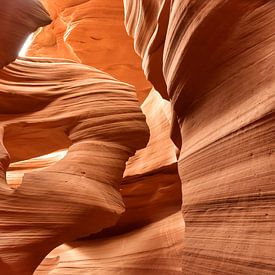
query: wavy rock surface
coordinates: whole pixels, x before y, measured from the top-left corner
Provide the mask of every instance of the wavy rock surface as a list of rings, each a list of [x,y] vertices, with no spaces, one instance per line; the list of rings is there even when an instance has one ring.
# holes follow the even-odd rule
[[[46,168],[51,165],[55,164],[55,163],[63,158],[67,154],[67,150],[65,149],[66,150],[62,150],[41,156],[25,160],[11,163],[10,164],[6,173],[6,179],[7,183],[11,188],[15,189],[19,187],[22,183],[22,180],[25,173],[29,172],[36,171]]]
[[[156,91],[152,90],[140,108],[146,116],[146,121],[150,130],[150,138],[148,144],[144,149],[138,150],[134,156],[129,159],[126,166],[121,187],[122,196],[125,203],[126,209],[115,227],[111,229],[110,233],[125,231],[145,225],[159,220],[179,211],[181,206],[181,184],[177,169],[176,149],[169,136],[171,124],[171,107],[169,102],[162,99]]]
[[[174,129],[179,125],[181,132],[182,145],[179,161],[179,171],[183,186],[183,211],[186,227],[183,256],[183,274],[273,274],[275,269],[275,248],[274,237],[275,219],[274,156],[273,152],[274,146],[274,98],[275,76],[274,70],[275,50],[275,6],[274,1],[149,1],[131,1],[125,0],[126,24],[128,31],[134,38],[137,52],[143,57],[143,66],[148,78],[165,98],[169,97],[175,112]]]
[[[128,233],[104,239],[80,241],[64,245],[51,252],[34,273],[35,275],[50,274],[112,274],[182,274],[181,267],[182,255],[181,251],[183,243],[184,233],[184,224],[181,213],[179,212],[164,219]]]
[[[47,12],[38,0],[15,0],[9,1],[1,0],[0,2],[1,6],[0,11],[0,23],[1,27],[0,32],[0,68],[6,65],[15,60],[21,47],[23,43],[26,39],[29,34],[35,31],[38,27],[48,25],[51,21],[51,20]]]
[[[60,246],[48,255],[38,268],[35,274],[42,274],[47,271],[51,274],[77,274],[82,273],[91,274],[115,274],[119,273],[126,274],[132,273],[137,274],[141,273],[150,274],[181,274],[181,260],[184,232],[184,223],[180,212],[181,204],[181,183],[178,174],[175,147],[169,137],[170,123],[170,103],[162,99],[157,92],[153,90],[146,99],[141,108],[145,115],[150,131],[150,139],[146,148],[139,150],[127,163],[120,189],[125,207],[125,211],[114,226],[80,241]],[[160,148],[166,151],[165,156]]]
[[[133,88],[93,68],[65,60],[51,59],[25,59],[19,60],[0,71],[1,98],[0,102],[1,148],[0,153],[1,167],[0,176],[1,216],[0,269],[6,274],[30,274],[47,254],[55,247],[65,242],[97,232],[116,223],[125,208],[119,191],[119,187],[128,158],[137,150],[145,146],[148,139],[148,129],[141,111]],[[68,153],[63,159],[44,169],[25,174],[21,185],[13,191],[7,184],[5,175],[9,162],[20,161],[48,153],[68,146]],[[22,105],[14,105],[20,101]]]
[[[275,250],[274,126],[275,4],[273,0],[214,0],[204,1],[182,0],[124,0],[126,30],[134,39],[134,48],[141,58],[144,72],[154,87],[142,106],[151,134],[147,148],[148,131],[133,88],[95,69],[66,60],[52,59],[34,59],[20,60],[0,71],[0,244],[0,270],[6,274],[30,274],[47,254],[48,255],[37,269],[36,274],[191,274],[274,274]],[[37,33],[29,54],[62,57],[94,66],[136,86],[141,102],[147,96],[150,86],[143,78],[139,60],[135,55],[130,40],[125,34],[122,23],[122,1],[90,1],[86,0],[54,1],[43,0],[53,19],[52,24]],[[169,138],[169,127],[178,150]],[[48,155],[57,151],[57,155]]]
[[[44,0],[42,1],[49,12],[53,21],[50,25],[44,28],[37,33],[27,55],[34,56],[43,56],[65,58],[95,67],[107,73],[124,82],[134,85],[137,91],[138,98],[142,101],[148,94],[151,88],[150,83],[145,78],[140,66],[141,62],[134,50],[132,46],[132,40],[127,35],[123,22],[123,2],[120,0],[80,0],[72,0],[50,1]]]
[[[162,99],[158,92],[153,89],[141,106],[142,111],[146,116],[146,121],[150,129],[150,138],[146,148],[140,150],[132,157],[131,157],[127,163],[127,168],[124,174],[124,177],[129,177],[149,173],[170,165],[177,163],[177,156],[176,158],[177,149],[170,138],[170,130],[172,121],[171,108],[169,101]]]

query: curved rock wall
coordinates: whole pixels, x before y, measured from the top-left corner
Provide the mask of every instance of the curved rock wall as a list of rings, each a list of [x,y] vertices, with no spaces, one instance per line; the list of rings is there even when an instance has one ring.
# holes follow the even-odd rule
[[[179,172],[182,180],[183,200],[183,213],[186,225],[183,256],[183,274],[270,274],[274,272],[275,249],[274,236],[275,217],[274,198],[275,193],[273,167],[274,157],[273,153],[274,143],[272,126],[274,122],[274,99],[275,75],[274,70],[275,28],[275,9],[274,1],[169,1],[125,1],[126,25],[129,33],[134,37],[137,52],[142,56],[145,71],[153,71],[161,65],[161,69],[156,70],[157,75],[150,79],[150,74],[146,75],[164,97],[169,97],[175,112],[174,123],[180,126],[182,143],[179,161]],[[160,88],[154,83],[155,79],[164,79],[165,84]],[[154,59],[159,54],[162,58],[163,65]],[[153,44],[159,44],[158,50],[152,51]],[[168,90],[163,90],[166,84]]]
[[[149,132],[132,87],[116,80],[108,75],[93,68],[65,60],[51,59],[20,59],[0,71],[0,83],[1,95],[6,101],[0,100],[1,158],[0,206],[1,216],[0,269],[6,274],[30,274],[47,254],[55,247],[65,242],[94,233],[115,224],[125,208],[119,190],[127,159],[147,144]],[[68,154],[59,161],[42,170],[25,173],[21,185],[14,191],[6,184],[5,173],[10,162],[19,161],[50,152],[68,146]],[[23,106],[14,107],[16,103],[24,102]]]
[[[30,274],[36,269],[35,274],[237,274],[273,274],[275,269],[274,238],[275,219],[274,156],[274,122],[275,4],[273,0],[211,0],[207,1],[179,0],[124,0],[124,15],[126,31],[134,38],[133,45],[123,26],[123,2],[119,0],[110,1],[86,0],[52,1],[42,0],[54,21],[50,25],[37,31],[28,55],[51,57],[20,59],[0,70],[0,269],[5,275]],[[0,42],[10,39],[17,47],[31,30],[49,22],[48,15],[38,2],[15,0],[0,7],[5,15],[16,1],[19,16],[13,21],[2,18],[5,28],[0,30]],[[14,47],[4,43],[0,48],[5,65],[15,58]],[[29,28],[17,28],[18,38],[6,35],[25,17]],[[135,85],[140,102],[144,101],[140,109],[133,87],[120,81]],[[141,56],[142,64],[135,54],[134,50]],[[142,68],[149,82],[145,81]]]
[[[8,274],[30,274],[49,251],[61,244],[88,235],[83,241],[69,243],[77,248],[77,254],[88,249],[88,259],[73,257],[73,265],[66,265],[71,253],[59,254],[67,245],[61,245],[47,256],[37,270],[38,275],[46,268],[48,273],[85,272],[113,273],[130,271],[151,273],[164,271],[172,274],[181,272],[181,254],[184,232],[184,223],[180,213],[181,199],[181,186],[177,168],[176,149],[169,137],[171,121],[171,107],[169,102],[162,100],[156,91],[152,91],[142,106],[151,134],[148,146],[130,159],[122,180],[126,160],[137,149],[145,146],[148,132],[133,95],[133,88],[117,81],[98,71],[78,63],[92,64],[116,75],[121,74],[127,82],[133,83],[139,89],[138,96],[141,101],[147,96],[150,85],[145,81],[133,48],[124,28],[122,2],[115,1],[107,5],[86,1],[76,4],[67,1],[46,5],[54,21],[50,26],[39,30],[28,54],[50,56],[50,59],[20,59],[0,72],[2,123],[4,128],[3,145],[3,189],[8,191],[3,196],[1,210],[5,204],[10,208],[3,210],[2,242],[1,267]],[[102,21],[106,26],[106,31],[99,32],[104,37],[96,44],[90,42],[89,32],[83,29],[91,21],[87,11],[95,13],[95,22]],[[95,242],[102,253],[98,262],[100,269],[92,257]],[[21,245],[12,246],[16,238],[9,241],[9,237],[20,232]],[[57,59],[51,57],[66,57],[77,62]],[[17,223],[13,227],[11,219],[13,211]],[[117,264],[106,264],[113,258],[118,259]],[[77,50],[77,42],[82,37],[82,46]],[[15,207],[22,212],[22,216],[16,213]],[[124,242],[132,244],[125,249]],[[88,53],[94,53],[101,52],[93,57]],[[136,239],[143,240],[138,246]],[[8,168],[8,157],[12,163]],[[135,110],[132,118],[130,110]],[[52,37],[56,43],[51,45]],[[121,96],[124,90],[125,100]],[[34,203],[37,210],[33,212]]]
[[[88,274],[114,274],[121,273],[125,274],[134,273],[154,274],[158,273],[171,274],[181,274],[181,263],[184,234],[184,224],[180,210],[181,204],[181,183],[178,175],[175,148],[169,137],[170,121],[170,104],[162,99],[157,92],[151,91],[141,108],[146,116],[150,131],[150,139],[146,148],[139,150],[127,163],[120,189],[125,207],[125,211],[121,216],[116,224],[98,234],[91,236],[80,241],[62,245],[51,252],[37,269],[35,274],[42,274],[46,272],[53,274],[66,274],[66,269],[69,273],[78,274],[84,272]],[[166,150],[165,155],[161,149]]]
[[[43,56],[65,58],[95,67],[111,75],[120,80],[135,86],[139,100],[142,102],[148,94],[151,88],[151,84],[147,81],[140,67],[140,59],[135,52],[132,45],[132,39],[127,36],[123,22],[123,2],[120,0],[95,0],[67,1],[69,0],[53,1],[42,0],[42,1],[49,12],[53,21],[50,25],[44,28],[37,33],[31,46],[27,54],[31,56]]]
[[[175,275],[182,274],[181,264],[182,258],[182,249],[184,234],[184,224],[181,213],[179,212],[164,219],[135,230],[109,238],[94,240],[85,240],[66,244],[51,252],[38,268],[34,274],[36,275],[49,274],[71,274],[75,275],[83,273],[86,274],[128,274],[162,274]]]
[[[0,13],[0,23],[1,27],[0,32],[0,68],[4,67],[14,60],[15,60],[21,47],[23,43],[26,39],[29,34],[33,32],[39,27],[49,24],[51,20],[47,12],[38,0],[20,0],[6,1],[2,0],[0,3],[1,4]]]

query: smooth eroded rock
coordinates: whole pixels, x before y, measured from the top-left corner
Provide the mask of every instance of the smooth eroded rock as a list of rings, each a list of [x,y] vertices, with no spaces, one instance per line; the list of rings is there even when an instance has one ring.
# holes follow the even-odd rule
[[[274,51],[275,41],[274,30],[275,24],[274,1],[188,1],[125,1],[126,24],[129,34],[134,37],[137,52],[143,57],[144,71],[156,73],[151,81],[164,98],[169,97],[174,110],[173,129],[173,138],[181,149],[179,160],[179,171],[183,186],[183,211],[186,227],[183,255],[183,274],[248,274],[271,274],[274,270],[275,251],[274,234],[275,219],[274,196],[274,128],[274,93],[275,81],[274,66],[275,58]],[[158,51],[150,51],[153,44],[159,44],[160,58],[154,59]],[[165,85],[158,87],[158,79],[162,84],[164,79]],[[164,34],[161,39],[156,35],[160,32]],[[146,73],[149,80],[151,74]]]
[[[39,27],[47,25],[51,22],[49,15],[42,5],[39,0],[14,0],[10,1],[2,0],[0,2],[1,7],[0,10],[0,68],[6,65],[15,60],[17,56],[22,45],[27,38],[29,34],[33,32]]]
[[[55,247],[65,242],[97,232],[116,223],[125,208],[119,190],[126,162],[136,151],[146,145],[149,133],[145,118],[140,109],[133,87],[118,81],[97,69],[61,59],[38,59],[28,58],[18,60],[0,71],[0,84],[1,92],[0,111],[1,144],[0,203],[1,220],[0,267],[8,274],[30,274],[47,254]],[[6,184],[5,173],[10,162],[19,161],[45,154],[68,146],[68,154],[59,161],[42,170],[25,173],[21,184],[15,191]]]

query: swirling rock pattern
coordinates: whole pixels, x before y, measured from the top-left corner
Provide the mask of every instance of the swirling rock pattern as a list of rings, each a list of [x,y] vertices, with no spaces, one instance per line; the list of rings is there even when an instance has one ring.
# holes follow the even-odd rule
[[[47,254],[55,247],[65,242],[97,232],[116,223],[125,208],[119,191],[119,187],[128,158],[147,144],[149,131],[132,87],[116,80],[108,75],[93,68],[65,60],[51,59],[20,59],[0,71],[0,96],[5,100],[0,100],[1,149],[0,154],[1,166],[0,181],[0,220],[1,241],[0,246],[0,267],[4,274],[30,274]],[[10,162],[18,161],[45,154],[68,146],[68,153],[63,159],[44,169],[25,174],[21,184],[15,191],[6,184],[5,173]],[[16,101],[22,104],[15,105]]]
[[[136,86],[140,101],[144,100],[152,86],[143,78],[140,65],[122,25],[123,8],[120,0],[109,1],[87,0],[51,1],[43,0],[53,20],[51,25],[38,31],[28,54],[70,58],[76,62],[57,59],[22,59],[0,71],[0,257],[0,266],[5,274],[30,274],[45,257],[35,273],[40,274],[141,274],[274,274],[275,250],[274,235],[275,221],[274,154],[274,122],[275,4],[273,0],[173,0],[124,0],[125,25],[128,34],[134,38],[134,48],[142,59],[142,67],[147,78],[154,87],[142,105],[151,134],[147,147],[142,149],[148,140],[148,130],[133,88],[95,69],[80,64],[92,65]],[[54,156],[49,154],[69,149],[66,154]],[[174,145],[169,138],[170,127]],[[13,162],[7,176],[9,162]],[[162,100],[157,92],[170,102]]]
[[[47,12],[38,0],[17,0],[9,1],[1,0],[0,3],[1,6],[0,11],[0,23],[1,27],[0,32],[0,68],[6,65],[15,60],[21,47],[21,46],[29,34],[35,31],[39,27],[49,24],[51,20]]]
[[[146,121],[150,129],[150,138],[146,148],[140,150],[132,157],[131,157],[127,163],[127,168],[124,174],[124,177],[138,176],[143,174],[155,172],[159,169],[177,163],[177,149],[170,138],[170,130],[172,121],[171,106],[170,102],[162,99],[158,92],[156,90],[152,89],[148,96],[141,106],[142,111],[146,116]]]
[[[85,240],[66,244],[51,252],[49,256],[44,260],[34,274],[36,275],[49,274],[94,274],[98,275],[105,274],[167,274],[171,275],[178,274],[182,274],[181,265],[182,255],[181,251],[183,243],[184,233],[184,224],[181,213],[178,212],[163,219],[136,230],[123,234],[109,238],[94,240]]]
[[[110,233],[125,231],[127,232],[131,229],[143,226],[147,224],[155,222],[179,211],[181,206],[181,184],[177,169],[177,164],[176,149],[169,136],[171,124],[171,107],[169,102],[162,99],[156,91],[152,90],[140,108],[146,116],[146,121],[150,130],[150,138],[146,148],[137,151],[135,155],[127,162],[121,186],[121,193],[126,206],[126,210],[121,217],[115,227],[111,229]],[[154,272],[159,272],[156,268]]]
[[[174,129],[180,127],[182,143],[179,161],[179,170],[183,187],[183,211],[186,227],[183,256],[183,274],[273,274],[275,269],[275,245],[274,241],[275,213],[274,203],[275,199],[273,156],[274,142],[274,92],[275,82],[274,66],[275,32],[275,1],[176,1],[131,1],[125,0],[126,24],[128,31],[134,38],[137,51],[143,58],[144,69],[148,72],[156,72],[154,76],[147,75],[157,89],[165,98],[169,97],[175,112]],[[155,82],[161,79],[165,85],[158,86]],[[154,43],[159,46],[152,49]],[[157,56],[161,56],[162,64]]]
[[[146,274],[181,274],[181,261],[184,233],[184,224],[180,210],[181,206],[181,183],[178,175],[175,146],[169,138],[170,122],[170,103],[162,99],[157,92],[153,90],[142,104],[141,108],[145,115],[150,131],[150,139],[146,148],[139,150],[127,163],[120,190],[125,206],[125,211],[114,226],[80,241],[62,245],[50,253],[36,270],[37,275],[47,272],[51,274],[77,274],[81,273],[92,274],[127,274],[132,273],[137,274],[141,273]],[[166,151],[165,156],[161,149]]]
[[[135,86],[139,100],[143,101],[148,94],[151,88],[151,84],[146,79],[140,66],[141,62],[134,50],[132,44],[132,40],[127,34],[123,22],[123,2],[120,0],[83,0],[79,1],[75,0],[50,1],[44,0],[42,1],[49,12],[53,21],[53,23],[36,33],[34,40],[27,54],[31,56],[42,56],[64,58],[73,60],[88,65],[95,67],[109,74],[122,81]]]

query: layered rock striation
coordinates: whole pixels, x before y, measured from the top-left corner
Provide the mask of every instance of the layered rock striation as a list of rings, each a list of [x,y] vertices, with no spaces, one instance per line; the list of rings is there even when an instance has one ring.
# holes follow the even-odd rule
[[[33,56],[44,56],[70,59],[81,63],[95,67],[111,75],[120,80],[135,86],[139,100],[142,102],[148,94],[151,88],[151,84],[146,79],[140,66],[141,62],[134,50],[132,44],[132,39],[128,37],[123,22],[123,1],[119,0],[114,0],[110,1],[106,0],[92,0],[70,1],[66,0],[56,1],[50,1],[42,1],[49,12],[53,22],[48,26],[42,29],[36,34],[33,42],[28,51],[28,55]]]
[[[132,230],[127,233],[116,235],[108,238],[92,240],[79,241],[63,245],[57,249],[52,251],[37,269],[34,275],[51,274],[104,274],[167,274],[171,275],[176,274],[182,274],[181,264],[182,260],[182,250],[184,234],[183,235],[184,225],[181,213],[178,213],[168,216],[161,220],[149,224],[138,229]]]
[[[47,12],[41,4],[39,0],[17,0],[9,1],[1,0],[0,17],[0,26],[1,24],[0,33],[0,68],[6,65],[15,60],[22,45],[30,33],[34,32],[39,27],[49,24],[51,20]]]
[[[37,31],[27,55],[48,57],[19,59],[0,71],[0,269],[5,275],[30,274],[36,269],[35,274],[199,274],[274,274],[275,250],[274,234],[275,222],[274,153],[275,21],[275,4],[273,0],[216,0],[204,1],[182,0],[136,0],[92,1],[86,0],[54,1],[42,0],[53,20],[50,25]],[[37,1],[15,1],[0,8],[6,16],[15,2],[19,16],[12,20],[7,16],[0,18],[4,25],[0,32],[0,41],[11,41],[0,45],[0,52],[3,56],[2,67],[12,61],[19,46],[27,34],[50,21],[47,13]],[[12,30],[18,37],[9,36]],[[137,101],[135,89],[142,106]]]
[[[143,67],[148,78],[162,95],[169,98],[175,112],[174,129],[180,128],[182,145],[179,160],[179,173],[182,181],[183,199],[183,213],[186,225],[183,255],[183,274],[272,274],[274,270],[274,229],[275,224],[274,193],[274,128],[274,97],[275,77],[274,68],[275,24],[274,1],[125,1],[126,25],[129,34],[134,37],[136,50],[143,58]],[[174,141],[179,145],[179,138]]]
[[[137,150],[145,146],[148,139],[148,128],[132,87],[116,80],[108,75],[93,68],[65,60],[51,59],[21,59],[3,69],[0,73],[1,97],[6,100],[0,100],[1,150],[1,225],[0,262],[1,270],[7,274],[30,274],[47,254],[59,244],[98,232],[105,228],[115,224],[125,208],[119,190],[126,162]],[[25,173],[21,184],[15,191],[6,184],[5,175],[9,162],[24,160],[67,147],[69,151],[64,158],[42,170]]]
[[[178,175],[175,146],[169,138],[170,122],[170,104],[162,99],[156,91],[152,90],[141,107],[150,129],[150,138],[146,148],[139,150],[127,163],[120,189],[125,207],[125,211],[120,217],[116,225],[81,240],[62,245],[51,252],[37,269],[35,274],[42,274],[47,271],[51,274],[63,274],[67,271],[73,274],[85,273],[90,274],[101,274],[134,273],[153,274],[157,273],[166,274],[181,274],[182,250],[184,242],[184,222],[180,211],[181,205],[181,183]],[[166,151],[165,155],[162,150]]]

